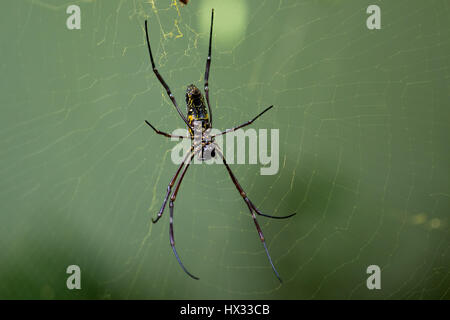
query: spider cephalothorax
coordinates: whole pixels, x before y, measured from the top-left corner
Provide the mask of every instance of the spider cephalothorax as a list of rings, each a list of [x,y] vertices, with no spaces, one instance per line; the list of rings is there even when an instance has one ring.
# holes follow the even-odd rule
[[[202,93],[193,83],[186,88],[187,118],[181,111],[169,87],[160,74],[155,65],[148,36],[147,21],[145,21],[145,27],[147,44],[153,71],[160,82],[166,91],[176,110],[181,118],[187,126],[190,133],[190,137],[168,134],[157,129],[147,121],[145,121],[156,133],[170,138],[191,139],[192,143],[190,150],[186,155],[183,161],[179,166],[174,176],[169,183],[163,203],[159,211],[156,219],[151,219],[155,224],[161,217],[163,213],[170,196],[170,225],[169,230],[171,247],[178,262],[182,269],[192,278],[199,279],[186,270],[180,258],[175,247],[173,225],[174,203],[182,181],[189,166],[195,154],[203,161],[214,157],[218,154],[226,168],[230,177],[246,204],[249,210],[271,266],[277,278],[282,281],[273,263],[268,251],[263,234],[255,215],[278,219],[284,219],[292,216],[296,213],[286,216],[272,216],[264,214],[254,206],[246,194],[228,165],[224,156],[214,141],[214,136],[223,135],[251,124],[259,117],[267,111],[271,109],[273,106],[268,107],[252,119],[238,126],[224,131],[214,135],[211,135],[209,130],[212,126],[212,116],[209,98],[209,88],[208,83],[211,60],[211,49],[214,11],[212,11],[208,55],[206,63],[204,92],[205,91],[206,104]],[[172,189],[179,175],[180,176],[173,192]]]

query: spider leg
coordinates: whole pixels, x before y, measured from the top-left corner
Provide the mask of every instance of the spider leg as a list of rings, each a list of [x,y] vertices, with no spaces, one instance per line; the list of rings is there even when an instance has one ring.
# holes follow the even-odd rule
[[[170,238],[170,243],[175,256],[178,262],[181,267],[185,272],[187,274],[192,278],[198,280],[199,280],[199,278],[190,273],[185,267],[181,261],[180,257],[179,256],[175,247],[173,224],[174,203],[182,181],[189,166],[191,162],[193,157],[196,153],[191,153],[191,156],[189,160],[186,164],[174,191],[170,199],[169,205],[170,209],[170,226],[169,230]]]
[[[211,18],[210,32],[209,45],[208,55],[206,63],[205,74],[205,82],[204,86],[205,94],[209,112],[209,116],[211,125],[212,125],[212,114],[210,106],[209,95],[209,85],[208,85],[211,60],[211,53],[212,39],[213,21],[214,13],[214,9],[212,9]]]
[[[145,28],[147,44],[153,71],[160,82],[166,91],[168,95],[176,109],[178,113],[189,128],[190,126],[188,121],[186,118],[179,108],[174,96],[171,92],[170,88],[169,87],[160,74],[155,65],[150,45],[149,37],[148,35],[147,20],[145,20]]]
[[[178,168],[175,174],[171,180],[167,188],[167,191],[162,205],[157,215],[157,218],[155,219],[152,218],[152,222],[155,223],[160,219],[163,213],[168,200],[169,195],[176,180],[180,172],[187,160],[190,155],[192,158],[192,147],[190,151],[188,154],[187,154]],[[189,162],[191,161],[190,159]]]
[[[229,133],[251,124],[262,115],[273,107],[273,106],[274,105],[270,106],[264,110],[262,112],[252,119],[236,127],[229,129],[226,130],[222,132],[212,136],[212,138],[217,137],[215,136],[223,135]]]
[[[222,152],[217,149],[216,150],[221,157],[226,168],[232,180],[243,199],[247,205],[251,214],[258,233],[261,241],[262,242],[267,256],[271,266],[276,276],[281,283],[282,280],[274,265],[266,245],[264,236],[259,224],[257,220],[254,212],[254,208],[243,189],[240,185],[228,164],[227,163],[224,156],[223,156]]]
[[[161,131],[157,129],[151,124],[146,120],[145,119],[146,124],[150,126],[156,133],[170,138],[188,139],[191,139],[191,137],[182,136],[176,135],[172,135]]]

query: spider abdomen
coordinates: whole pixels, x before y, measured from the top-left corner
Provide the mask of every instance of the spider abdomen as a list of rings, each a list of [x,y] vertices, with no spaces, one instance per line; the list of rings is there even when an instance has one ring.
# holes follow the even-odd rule
[[[206,107],[204,98],[201,92],[195,85],[192,84],[187,87],[186,94],[187,116],[190,127],[194,127],[195,121],[201,122],[201,127],[204,131],[211,127],[208,112]],[[193,130],[190,128],[191,135],[193,134]]]

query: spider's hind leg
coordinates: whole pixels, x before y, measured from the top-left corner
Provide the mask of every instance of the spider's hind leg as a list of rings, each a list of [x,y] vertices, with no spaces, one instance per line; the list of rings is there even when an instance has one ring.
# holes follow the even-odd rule
[[[175,246],[174,234],[173,223],[174,203],[181,184],[183,179],[190,164],[192,160],[196,153],[191,151],[189,160],[186,164],[182,173],[181,174],[180,178],[177,183],[176,187],[171,197],[170,198],[169,206],[170,210],[170,229],[169,227],[170,243],[171,247],[178,262],[181,267],[185,272],[187,274],[192,278],[198,280],[199,280],[199,278],[190,273],[185,267],[181,261],[176,249]]]
[[[167,191],[162,205],[158,213],[156,219],[152,218],[152,222],[155,223],[161,218],[164,211],[171,192],[173,186],[181,170],[184,166],[189,156],[193,157],[191,156],[193,155],[192,151],[192,147],[190,151],[190,153],[189,151],[178,168],[175,174],[171,180],[167,188]]]
[[[219,149],[215,149],[221,158],[229,174],[229,175],[240,194],[243,199],[248,207],[256,228],[260,239],[263,245],[268,259],[273,271],[280,282],[283,282],[279,274],[274,265],[268,250],[263,233],[259,224],[256,217],[255,212],[260,215],[276,218],[280,218],[266,215],[261,213],[251,202],[248,198],[245,192],[237,180],[231,169],[227,163],[222,153]],[[287,218],[285,217],[280,217],[282,218]]]
[[[251,206],[255,211],[258,215],[270,218],[277,219],[284,219],[289,218],[295,215],[297,214],[295,213],[293,213],[286,216],[276,216],[268,215],[263,213],[258,209],[255,206],[251,201],[250,199],[249,202]]]

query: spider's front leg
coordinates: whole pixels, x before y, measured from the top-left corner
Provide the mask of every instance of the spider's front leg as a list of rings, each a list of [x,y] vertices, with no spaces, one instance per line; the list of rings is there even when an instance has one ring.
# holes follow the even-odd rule
[[[169,87],[161,75],[156,67],[153,57],[148,33],[147,20],[145,20],[145,29],[147,45],[151,63],[153,72],[161,84],[164,88],[166,92],[173,104],[175,108],[179,115],[188,127],[190,127],[189,123],[185,116],[181,111],[179,108],[175,98],[171,91]]]
[[[209,90],[209,78],[211,59],[211,55],[212,39],[213,23],[214,13],[214,9],[212,9],[211,16],[210,32],[209,45],[208,55],[206,63],[205,72],[205,81],[204,86],[205,94],[209,112],[209,116],[211,125],[212,125],[212,112],[210,107]]]

